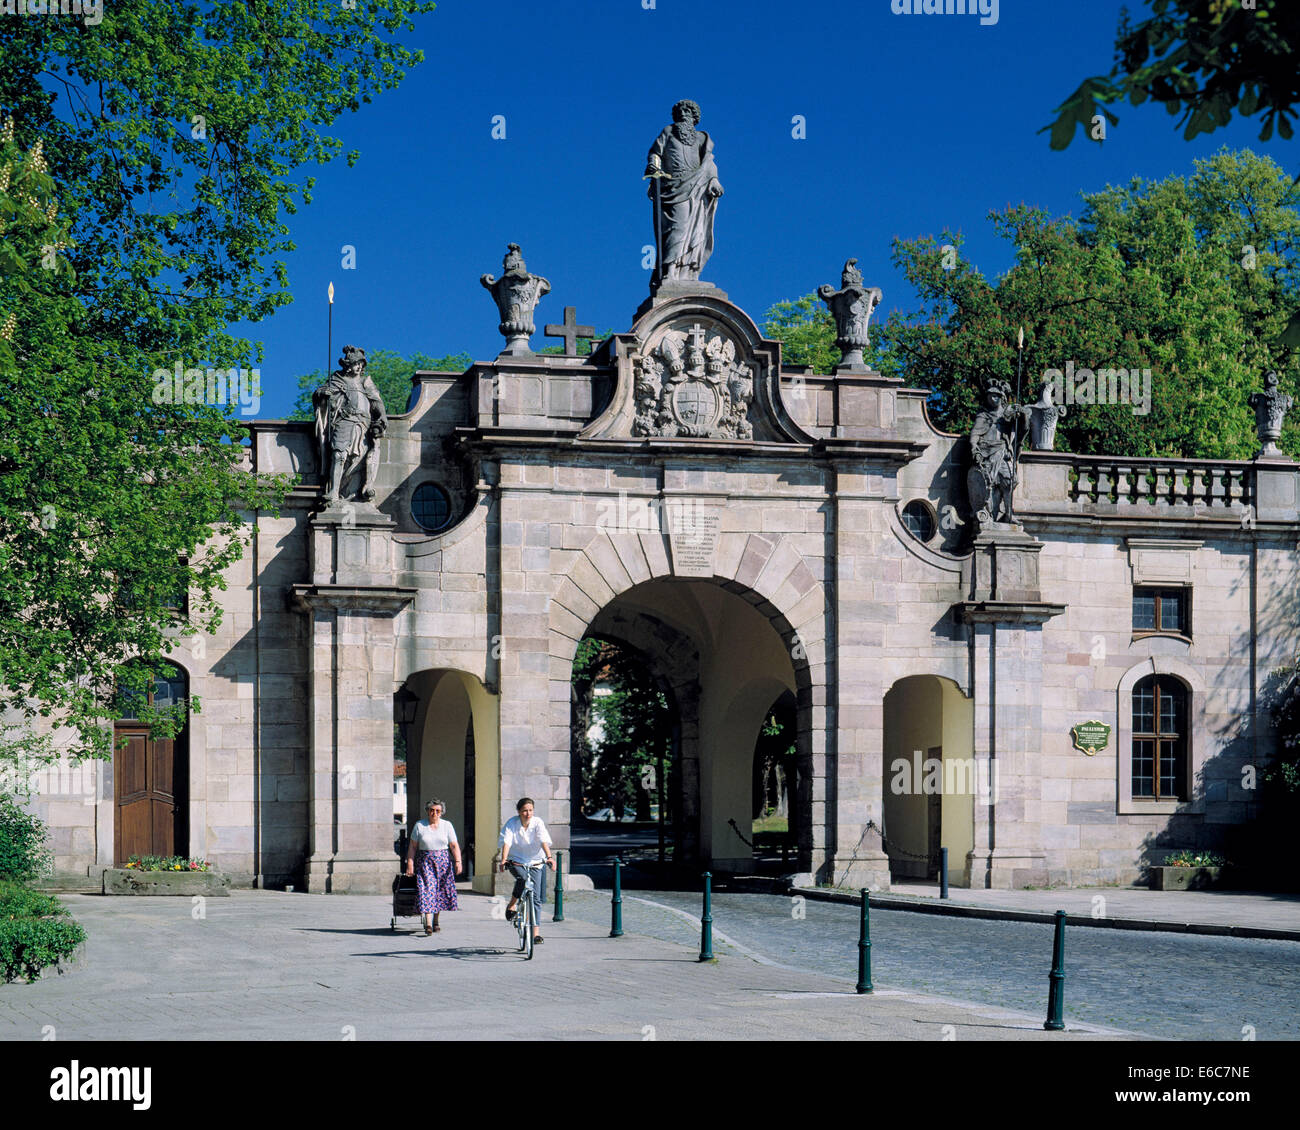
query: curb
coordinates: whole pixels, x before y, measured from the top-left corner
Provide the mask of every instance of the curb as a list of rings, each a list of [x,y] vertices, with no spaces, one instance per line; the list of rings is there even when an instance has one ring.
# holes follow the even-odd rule
[[[1131,918],[1095,918],[1085,915],[1066,915],[1066,926],[1086,927],[1291,941],[1300,941],[1300,930],[1291,930],[1205,923],[1182,923]],[[899,910],[967,918],[1052,924],[1055,920],[1055,912],[1029,911],[972,906],[873,893],[870,899],[871,908],[886,910]],[[790,886],[787,891],[812,900],[860,905],[860,895],[854,893]]]

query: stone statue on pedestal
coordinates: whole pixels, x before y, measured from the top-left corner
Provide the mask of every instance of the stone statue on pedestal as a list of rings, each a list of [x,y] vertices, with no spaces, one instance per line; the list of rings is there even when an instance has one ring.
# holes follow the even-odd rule
[[[837,332],[836,346],[841,349],[842,358],[836,369],[867,371],[863,352],[869,346],[869,323],[872,313],[882,300],[882,291],[876,287],[864,288],[862,276],[856,266],[857,260],[851,257],[843,267],[841,287],[838,291],[828,284],[819,288],[818,295],[828,306],[835,320]]]
[[[528,273],[518,244],[510,243],[503,261],[503,274],[498,280],[488,273],[481,276],[480,282],[492,295],[497,304],[500,317],[499,332],[508,339],[501,356],[530,356],[529,338],[535,331],[534,314],[538,301],[552,289],[549,281],[541,276],[533,276]]]
[[[1277,441],[1280,437],[1285,417],[1294,402],[1292,397],[1278,389],[1279,377],[1276,372],[1269,372],[1264,376],[1265,392],[1251,394],[1248,402],[1256,412],[1257,432],[1262,448],[1255,458],[1286,458],[1277,445]]]
[[[1004,381],[994,381],[987,387],[984,409],[976,415],[970,434],[972,464],[967,477],[969,500],[981,530],[996,524],[1014,523],[1013,496],[1018,480],[1018,460],[1020,448],[1030,415],[1030,407],[1010,404],[1010,386]]]
[[[1067,415],[1066,407],[1054,404],[1052,400],[1053,384],[1045,381],[1041,390],[1039,401],[1030,407],[1031,417],[1031,446],[1034,451],[1053,451],[1057,423]]]
[[[349,345],[343,348],[339,367],[313,393],[319,466],[326,489],[324,498],[327,504],[348,497],[340,492],[349,475],[360,465],[362,473],[357,499],[368,502],[375,498],[374,480],[378,464],[377,440],[387,428],[388,422],[382,396],[367,373],[365,350]]]
[[[696,128],[700,118],[700,108],[694,101],[681,100],[672,108],[673,124],[663,130],[649,151],[645,176],[652,181],[647,193],[652,203],[659,266],[653,287],[665,281],[697,280],[713,250],[713,228],[718,198],[723,194],[713,156],[713,144],[708,134]]]

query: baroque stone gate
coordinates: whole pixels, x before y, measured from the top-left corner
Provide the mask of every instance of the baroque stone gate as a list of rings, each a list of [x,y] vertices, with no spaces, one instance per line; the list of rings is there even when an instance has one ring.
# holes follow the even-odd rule
[[[782,349],[718,288],[700,280],[721,187],[696,105],[680,102],[646,165],[660,257],[650,295],[626,329],[579,357],[574,313],[546,332],[565,337],[565,355],[532,354],[533,312],[550,287],[510,245],[501,278],[481,278],[500,308],[504,352],[461,373],[417,372],[409,410],[388,417],[353,348],[317,395],[318,423],[252,423],[254,468],[301,476],[281,515],[249,514],[251,550],[231,572],[224,625],[178,660],[204,711],[191,717],[185,773],[188,847],[243,882],[338,891],[386,891],[393,875],[393,723],[405,728],[411,820],[438,794],[476,866],[475,888],[490,890],[497,830],[526,793],[564,848],[571,827],[570,708],[573,655],[585,635],[621,641],[644,659],[667,689],[679,726],[677,858],[718,869],[747,870],[753,742],[773,702],[796,697],[795,869],[828,883],[876,888],[932,873],[939,848],[948,847],[955,883],[983,887],[1132,881],[1173,847],[1221,847],[1255,809],[1245,770],[1269,760],[1269,674],[1294,653],[1297,615],[1297,467],[1273,446],[1286,404],[1272,386],[1258,400],[1263,449],[1253,462],[1118,459],[1051,452],[1053,405],[1012,406],[996,383],[969,439],[937,431],[926,418],[927,393],[868,370],[862,355],[879,293],[847,262],[840,287],[820,288],[837,321],[843,360],[829,375],[782,363]],[[114,771],[106,766],[91,801],[45,797],[36,805],[54,826],[59,866],[84,873],[112,864]]]

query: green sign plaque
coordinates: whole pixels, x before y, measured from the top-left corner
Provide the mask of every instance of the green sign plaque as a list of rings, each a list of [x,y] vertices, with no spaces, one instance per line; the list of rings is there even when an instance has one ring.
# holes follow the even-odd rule
[[[1075,725],[1071,730],[1074,747],[1089,756],[1093,756],[1108,745],[1111,729],[1110,725],[1095,720],[1091,720]]]

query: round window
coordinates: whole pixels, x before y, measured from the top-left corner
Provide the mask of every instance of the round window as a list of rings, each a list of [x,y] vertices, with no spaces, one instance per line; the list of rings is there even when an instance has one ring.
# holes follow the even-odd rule
[[[928,503],[920,500],[914,500],[905,506],[902,513],[902,521],[910,533],[921,542],[928,543],[934,536],[936,525],[934,513]]]
[[[432,483],[424,483],[417,488],[412,497],[412,514],[417,524],[427,532],[436,532],[446,527],[451,519],[451,508],[450,499],[446,491]]]

